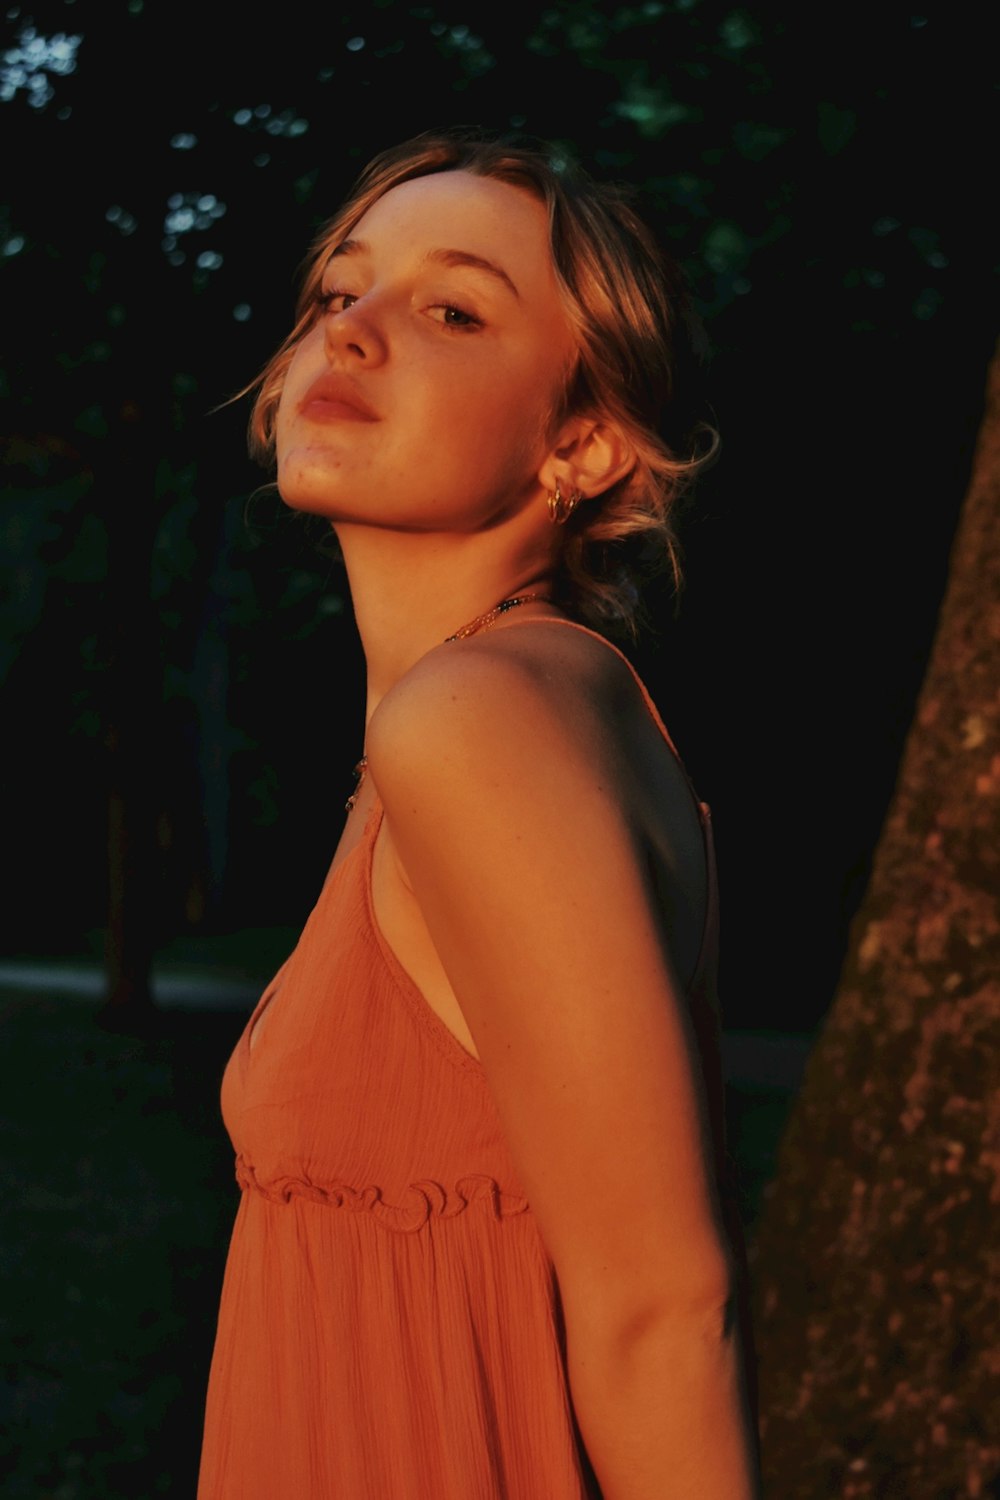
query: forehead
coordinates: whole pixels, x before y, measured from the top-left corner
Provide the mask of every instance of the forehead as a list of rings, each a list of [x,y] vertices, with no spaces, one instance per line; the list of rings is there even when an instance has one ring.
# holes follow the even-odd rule
[[[443,249],[460,251],[498,263],[514,282],[521,296],[533,299],[559,296],[551,254],[547,207],[527,190],[502,181],[456,170],[412,179],[389,190],[369,208],[351,231],[351,238],[366,241],[376,254],[393,250],[422,255]]]

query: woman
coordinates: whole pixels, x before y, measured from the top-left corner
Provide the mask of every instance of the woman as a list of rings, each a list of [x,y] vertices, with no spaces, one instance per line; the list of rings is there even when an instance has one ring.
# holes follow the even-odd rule
[[[675,456],[655,433],[670,395],[675,309],[667,273],[642,225],[611,191],[556,170],[541,153],[451,135],[422,137],[376,160],[315,247],[293,332],[262,375],[252,430],[262,451],[276,452],[279,490],[289,506],[329,518],[343,553],[368,670],[365,752],[330,875],[296,949],[258,1005],[226,1071],[222,1099],[243,1192],[228,1264],[209,1391],[199,1500],[681,1500],[747,1500],[758,1492],[740,1335],[741,1253],[726,1172],[714,991],[716,913],[710,825],[646,692],[621,653],[578,617],[628,624],[635,610],[634,578],[616,562],[625,537],[669,543],[668,508],[693,460]]]

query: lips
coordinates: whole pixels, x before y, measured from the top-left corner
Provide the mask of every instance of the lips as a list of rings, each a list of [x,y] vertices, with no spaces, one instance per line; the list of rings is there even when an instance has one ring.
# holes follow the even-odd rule
[[[300,410],[305,417],[318,421],[349,420],[367,422],[380,421],[379,415],[364,400],[346,377],[329,373],[322,376],[309,387],[300,405]]]

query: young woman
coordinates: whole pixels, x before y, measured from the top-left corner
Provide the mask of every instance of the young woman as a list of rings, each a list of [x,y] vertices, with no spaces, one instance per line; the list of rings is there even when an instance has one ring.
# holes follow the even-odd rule
[[[757,1494],[753,1413],[746,1392],[742,1252],[727,1171],[715,993],[717,910],[710,824],[646,691],[623,655],[585,621],[627,627],[636,609],[631,543],[671,550],[669,509],[693,460],[670,451],[657,432],[671,408],[679,291],[643,226],[613,192],[551,166],[544,153],[449,135],[422,137],[375,160],[315,247],[293,332],[263,373],[252,426],[260,449],[277,457],[279,491],[290,506],[329,518],[342,550],[368,669],[364,752],[332,870],[295,950],[262,998],[225,1072],[222,1103],[243,1193],[230,1250],[209,1390],[199,1500],[749,1500]]]

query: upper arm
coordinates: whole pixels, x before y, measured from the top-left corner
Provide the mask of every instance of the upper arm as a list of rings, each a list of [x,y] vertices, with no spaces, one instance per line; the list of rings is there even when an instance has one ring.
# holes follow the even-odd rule
[[[513,656],[465,653],[417,668],[384,699],[369,726],[368,755],[395,847],[477,1047],[517,1169],[558,1275],[568,1315],[576,1319],[629,1316],[727,1297],[730,1266],[712,1176],[711,1138],[694,1041],[614,757],[593,705],[544,681]]]

